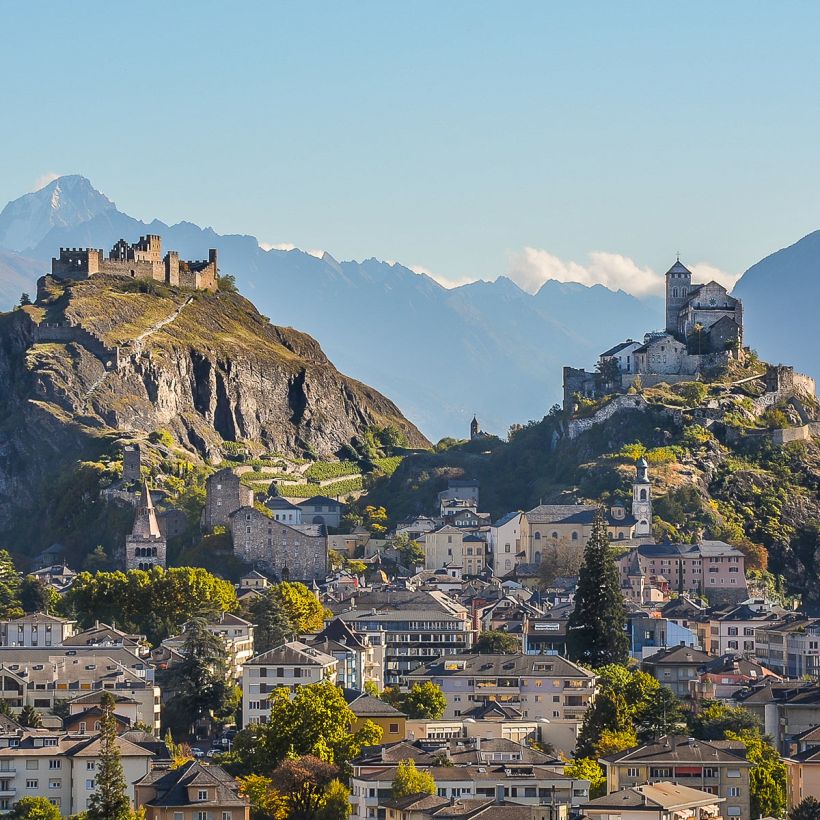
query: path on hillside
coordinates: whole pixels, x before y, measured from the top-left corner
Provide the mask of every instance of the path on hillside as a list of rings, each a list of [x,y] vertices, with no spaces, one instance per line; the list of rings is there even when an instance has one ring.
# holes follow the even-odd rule
[[[181,305],[176,309],[167,317],[154,324],[129,343],[129,346],[138,348],[145,339],[154,334],[177,319],[182,312],[194,299],[193,294]]]

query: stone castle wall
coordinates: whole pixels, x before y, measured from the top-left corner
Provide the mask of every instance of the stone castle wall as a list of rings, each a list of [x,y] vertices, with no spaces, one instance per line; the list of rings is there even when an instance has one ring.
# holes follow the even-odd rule
[[[121,363],[119,347],[110,347],[104,344],[100,339],[81,327],[65,324],[55,324],[44,323],[34,324],[32,333],[34,343],[76,343],[84,347],[101,360],[107,367],[117,369]]]
[[[241,484],[239,476],[230,468],[225,468],[209,476],[206,482],[206,501],[203,524],[206,530],[211,530],[216,526],[229,526],[231,514],[243,506],[252,506],[254,501],[253,490]]]
[[[585,418],[571,419],[567,425],[567,436],[571,439],[577,438],[580,434],[588,430],[595,425],[603,422],[620,412],[643,412],[649,407],[648,402],[640,394],[617,396],[606,405],[589,417]]]

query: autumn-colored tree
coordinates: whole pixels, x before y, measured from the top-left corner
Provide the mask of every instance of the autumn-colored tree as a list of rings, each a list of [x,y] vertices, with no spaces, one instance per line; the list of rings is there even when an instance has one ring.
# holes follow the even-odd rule
[[[590,783],[590,797],[593,798],[601,796],[606,793],[606,776],[602,768],[596,759],[588,757],[578,757],[567,761],[563,772],[566,777],[582,780],[588,780]]]
[[[401,709],[411,719],[419,719],[438,720],[443,714],[447,705],[447,700],[440,687],[429,680],[422,683],[415,683],[408,692],[401,697]]]
[[[10,820],[61,820],[62,816],[59,809],[45,797],[23,797],[15,803],[14,807],[10,813],[5,816]]]
[[[287,757],[273,770],[271,777],[271,787],[285,799],[288,820],[316,820],[325,801],[325,790],[340,772],[338,767],[311,754],[297,758]]]
[[[394,799],[398,799],[417,794],[435,794],[437,786],[434,779],[430,773],[426,771],[418,770],[414,760],[410,758],[402,761],[397,765],[392,785],[392,795]]]

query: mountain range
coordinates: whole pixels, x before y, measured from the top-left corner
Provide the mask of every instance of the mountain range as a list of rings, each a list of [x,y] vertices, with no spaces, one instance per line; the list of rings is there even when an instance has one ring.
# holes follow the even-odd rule
[[[627,293],[596,286],[547,281],[536,294],[527,293],[503,275],[493,282],[480,281],[450,289],[402,265],[373,259],[339,262],[326,252],[321,257],[299,250],[264,249],[253,235],[221,234],[185,221],[170,226],[158,220],[143,222],[124,213],[82,176],[65,176],[8,204],[0,214],[0,307],[7,308],[19,300],[21,291],[33,292],[36,278],[49,270],[49,261],[61,246],[109,248],[121,237],[133,242],[144,233],[161,234],[165,248],[178,249],[182,258],[203,258],[207,248],[219,249],[221,272],[235,275],[239,287],[275,324],[295,327],[314,336],[337,367],[389,395],[430,438],[467,436],[469,420],[475,412],[485,430],[503,435],[510,424],[541,418],[552,404],[560,400],[562,365],[591,366],[600,351],[625,338],[636,338],[662,324],[662,302],[656,298],[640,300]],[[749,269],[734,290],[743,299],[747,318],[746,340],[765,357],[797,363],[803,369],[820,377],[820,364],[809,338],[811,297],[793,304],[793,294],[809,289],[816,300],[819,287],[811,275],[820,262],[820,234],[812,234],[791,247],[778,252]]]

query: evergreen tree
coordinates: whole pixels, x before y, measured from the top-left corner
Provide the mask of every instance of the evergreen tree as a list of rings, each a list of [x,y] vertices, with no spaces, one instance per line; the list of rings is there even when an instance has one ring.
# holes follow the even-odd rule
[[[249,618],[255,626],[254,633],[254,641],[255,651],[262,653],[282,644],[294,634],[293,626],[287,612],[284,607],[276,586],[270,586],[257,598],[250,605],[248,609]]]
[[[568,621],[567,630],[567,650],[570,658],[586,666],[594,668],[609,663],[626,663],[628,659],[628,637],[625,631],[625,609],[617,570],[610,547],[608,533],[602,510],[598,510],[594,519],[591,535],[584,552],[584,561],[581,567],[575,601],[575,608]]]
[[[166,722],[175,724],[177,732],[190,732],[196,720],[212,715],[225,716],[236,706],[236,689],[230,682],[228,653],[223,639],[209,630],[205,619],[197,617],[186,626],[185,641],[181,650],[184,659],[170,671],[169,682],[176,693],[168,704]]]
[[[40,714],[30,705],[26,704],[23,708],[19,716],[19,722],[22,726],[30,728],[42,728],[42,722]]]
[[[820,802],[812,796],[808,796],[801,801],[790,810],[787,816],[789,820],[820,820]]]
[[[131,816],[130,802],[126,793],[126,783],[118,749],[116,743],[116,722],[114,716],[115,698],[108,692],[104,692],[101,699],[102,716],[100,738],[100,755],[96,778],[96,791],[89,797],[87,816],[88,820],[128,820]]]

